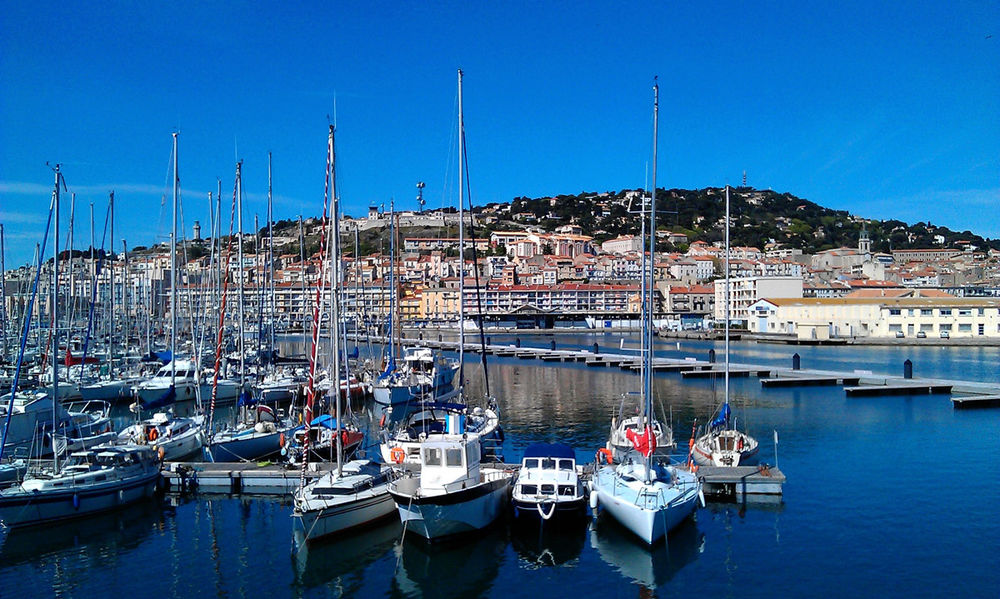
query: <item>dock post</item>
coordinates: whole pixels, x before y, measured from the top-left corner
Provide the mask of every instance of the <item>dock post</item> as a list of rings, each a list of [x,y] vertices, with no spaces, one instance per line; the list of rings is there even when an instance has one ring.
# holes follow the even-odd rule
[[[422,332],[418,334],[418,338],[419,340],[423,340],[423,334]]]
[[[714,364],[716,361],[716,353],[714,349],[710,349],[708,353],[708,362]]]
[[[515,346],[518,348],[522,347],[521,346],[521,341],[519,337],[516,337],[515,340]]]
[[[903,379],[913,379],[913,365],[911,359],[906,359],[903,364]]]
[[[792,357],[792,370],[796,371],[800,370],[801,364],[801,358],[798,353],[794,353]]]
[[[491,339],[492,338],[488,336],[486,339],[486,344],[488,345],[492,345]]]
[[[593,345],[593,352],[594,354],[598,354],[599,352],[599,347],[598,343],[595,342]]]
[[[441,342],[442,340],[442,336],[439,332],[438,337],[438,342]]]

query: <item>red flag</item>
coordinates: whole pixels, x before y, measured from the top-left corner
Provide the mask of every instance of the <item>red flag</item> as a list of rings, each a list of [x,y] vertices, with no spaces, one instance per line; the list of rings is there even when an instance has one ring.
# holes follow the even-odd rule
[[[643,434],[640,435],[630,428],[626,433],[626,438],[631,441],[635,449],[641,453],[644,457],[648,457],[656,450],[656,438],[652,427],[647,426]]]

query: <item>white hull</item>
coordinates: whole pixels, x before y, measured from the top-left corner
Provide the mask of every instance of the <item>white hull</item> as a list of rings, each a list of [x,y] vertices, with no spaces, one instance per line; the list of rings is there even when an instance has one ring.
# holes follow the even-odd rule
[[[296,543],[309,542],[319,538],[357,528],[394,515],[397,507],[388,493],[386,485],[382,485],[380,494],[368,493],[360,494],[351,501],[323,509],[304,512],[293,512],[293,531]]]
[[[612,468],[603,468],[594,476],[592,493],[597,493],[598,503],[601,509],[606,511],[620,523],[647,544],[652,544],[661,539],[697,509],[701,488],[693,474],[676,471],[676,479],[680,484],[665,485],[654,481],[646,486],[638,480],[639,474],[634,472],[629,478],[620,477]]]
[[[711,433],[698,438],[691,452],[694,460],[699,466],[737,467],[743,465],[754,465],[758,457],[759,445],[756,440],[742,432],[733,430],[725,430],[719,433]],[[741,445],[738,441],[743,441]]]
[[[475,493],[476,487],[459,491],[454,494],[446,494],[433,498],[393,495],[401,520],[406,528],[427,539],[432,540],[476,531],[487,527],[499,517],[507,502],[510,485],[510,478],[506,477],[500,480],[482,483],[476,486],[491,486],[479,493]],[[471,498],[467,500],[454,501],[462,493],[468,493]]]
[[[113,483],[103,488],[82,490],[77,492],[69,491],[30,497],[24,502],[17,502],[0,497],[0,521],[10,527],[39,524],[81,517],[110,510],[152,496],[159,478],[159,473],[153,477],[123,485]]]

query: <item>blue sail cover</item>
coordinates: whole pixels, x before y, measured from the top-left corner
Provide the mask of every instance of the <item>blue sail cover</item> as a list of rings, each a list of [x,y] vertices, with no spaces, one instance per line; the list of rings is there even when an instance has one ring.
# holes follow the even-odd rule
[[[724,403],[719,414],[710,424],[711,429],[715,429],[726,426],[729,422],[730,410],[729,403]]]
[[[560,443],[535,443],[527,447],[524,452],[524,458],[543,457],[575,459],[575,452],[570,446]]]
[[[327,428],[332,430],[337,428],[337,420],[329,414],[325,414],[315,418],[310,422],[310,426],[317,427],[322,427]]]
[[[174,386],[170,386],[166,392],[161,396],[149,402],[141,402],[141,406],[143,410],[152,410],[173,403],[176,399],[176,391]]]
[[[238,407],[245,406],[251,406],[256,405],[257,401],[247,390],[242,390],[239,396],[237,404]]]

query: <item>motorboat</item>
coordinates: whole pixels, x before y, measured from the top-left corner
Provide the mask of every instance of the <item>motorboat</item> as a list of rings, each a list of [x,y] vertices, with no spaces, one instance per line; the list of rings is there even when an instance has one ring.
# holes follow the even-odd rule
[[[488,526],[500,516],[507,503],[514,471],[498,466],[482,465],[479,438],[455,434],[440,434],[427,437],[420,445],[420,471],[405,471],[404,475],[390,483],[389,492],[394,501],[405,528],[429,540],[435,540],[464,533],[475,532]]]
[[[567,445],[557,443],[551,444],[537,443],[526,448],[512,493],[512,500],[515,516],[522,519],[539,520],[543,523],[581,518],[586,515],[587,500],[584,486],[578,474],[574,450]]]
[[[479,406],[472,408],[460,401],[423,402],[419,408],[411,412],[393,430],[383,429],[380,453],[384,462],[416,468],[421,462],[420,447],[422,440],[429,435],[445,433],[462,434],[479,439],[483,457],[495,457],[504,439],[503,431],[499,424],[499,417],[497,405],[493,401],[485,408]],[[456,391],[455,399],[462,399]]]
[[[140,421],[126,428],[118,434],[117,443],[145,445],[151,447],[160,454],[162,461],[177,461],[202,451],[205,441],[204,416],[178,417],[168,412],[158,412],[148,419]]]

